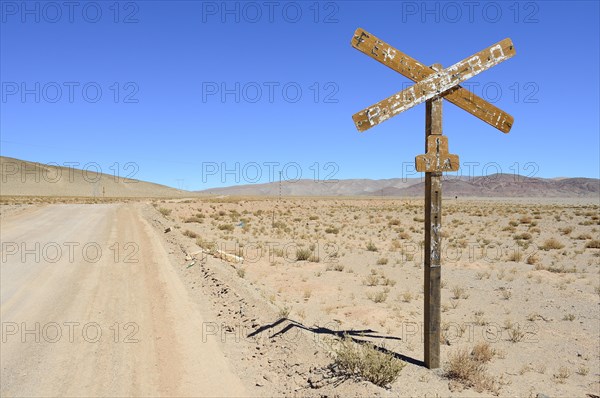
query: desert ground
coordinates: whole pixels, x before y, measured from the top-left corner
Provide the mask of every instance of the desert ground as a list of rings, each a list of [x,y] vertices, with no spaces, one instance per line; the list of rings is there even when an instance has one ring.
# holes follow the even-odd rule
[[[442,307],[442,368],[430,371],[423,366],[423,204],[421,199],[216,197],[124,200],[4,197],[2,201],[2,396],[68,395],[279,396],[600,396],[600,207],[594,199],[446,199],[443,208]],[[98,242],[104,254],[95,264],[82,255],[53,262],[51,241],[65,247],[66,242]],[[75,329],[74,343],[67,338],[67,322],[96,323],[105,336],[99,342]],[[31,248],[37,241],[42,247],[42,259],[20,253],[23,241]],[[63,337],[53,343],[55,322],[62,327]],[[34,342],[36,321],[40,323],[39,342]]]

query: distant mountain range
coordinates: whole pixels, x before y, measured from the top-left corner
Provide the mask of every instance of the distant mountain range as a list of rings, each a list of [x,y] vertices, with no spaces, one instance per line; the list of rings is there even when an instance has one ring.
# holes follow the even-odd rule
[[[214,195],[241,196],[279,196],[290,196],[371,197],[375,196],[394,197],[418,197],[424,195],[424,180],[420,178],[375,180],[369,179],[351,179],[332,181],[301,180],[276,182],[261,184],[249,184],[195,191],[180,190],[162,185],[99,173],[43,164],[0,156],[0,196],[54,196],[109,197],[184,197]],[[517,175],[503,174],[495,174],[483,177],[461,177],[445,176],[443,183],[443,194],[447,196],[470,197],[549,197],[582,198],[600,198],[600,180],[589,178],[531,178]]]
[[[281,192],[281,196],[373,196],[396,197],[414,197],[423,196],[424,190],[424,179],[416,178],[405,179],[398,178],[381,180],[361,179],[350,179],[334,181],[318,181],[308,180],[288,181],[276,182],[261,184],[250,184],[196,191],[201,194],[241,196],[277,196]],[[589,178],[533,178],[508,174],[494,174],[489,176],[469,177],[445,177],[442,185],[444,195],[465,197],[596,197],[600,198],[600,180]]]

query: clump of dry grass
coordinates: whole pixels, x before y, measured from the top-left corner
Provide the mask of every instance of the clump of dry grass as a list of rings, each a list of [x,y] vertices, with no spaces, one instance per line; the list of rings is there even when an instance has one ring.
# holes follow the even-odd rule
[[[378,249],[375,244],[371,241],[366,245],[366,249],[369,251],[374,252],[378,251]]]
[[[362,283],[367,286],[377,286],[379,283],[379,277],[375,274],[372,273],[366,276]]]
[[[563,317],[563,320],[568,321],[572,321],[576,319],[576,316],[574,314],[570,313],[569,314],[565,314]]]
[[[563,235],[568,235],[573,231],[573,227],[569,226],[561,228],[559,228],[559,232]]]
[[[184,223],[202,223],[203,221],[204,215],[200,213],[199,213],[195,215],[184,219]]]
[[[445,377],[458,382],[469,388],[473,388],[480,393],[486,390],[497,394],[499,389],[498,382],[491,376],[487,372],[485,364],[493,355],[490,348],[482,346],[477,346],[470,352],[466,349],[461,349],[449,355],[449,359],[444,373]]]
[[[509,256],[508,260],[512,262],[520,262],[522,259],[522,252],[518,250],[514,250]]]
[[[535,254],[535,253],[527,257],[526,262],[527,264],[531,265],[535,265],[539,260]]]
[[[485,342],[481,342],[476,344],[473,348],[471,352],[471,356],[477,361],[482,363],[486,363],[490,361],[496,353],[496,350],[491,347],[489,343]]]
[[[454,298],[455,300],[462,299],[460,298],[465,299],[469,297],[470,296],[466,293],[464,288],[459,286],[454,286],[452,289],[452,294],[453,294],[452,298]]]
[[[531,234],[527,232],[522,232],[524,233],[514,235],[514,239],[517,240],[530,240],[532,239],[532,235]]]
[[[232,232],[234,230],[234,226],[231,224],[222,224],[218,226],[218,229],[224,231]]]
[[[385,302],[388,296],[389,291],[390,290],[386,288],[376,293],[367,293],[367,298],[369,299],[375,303],[380,303]]]
[[[345,337],[332,349],[334,356],[334,362],[332,367],[337,375],[344,378],[351,379],[366,380],[378,386],[385,387],[394,381],[406,364],[389,354],[380,350],[371,343],[355,344],[350,337]]]
[[[558,250],[564,248],[564,244],[556,239],[554,238],[550,238],[545,241],[540,247],[540,249],[548,251],[549,250]]]
[[[563,366],[559,367],[558,372],[553,375],[556,382],[562,384],[566,383],[566,379],[570,377],[571,373],[571,372],[567,367]]]
[[[587,248],[600,249],[600,240],[592,240],[588,242],[587,242],[585,246],[585,248]]]
[[[332,265],[334,266],[329,267],[328,265],[327,270],[333,269],[332,270],[339,272],[341,272],[345,269],[345,265],[339,262],[337,262]]]
[[[171,214],[172,210],[167,208],[161,207],[157,210],[165,217]]]
[[[183,235],[194,239],[198,237],[198,234],[190,230],[185,230],[183,233]]]
[[[531,217],[527,216],[522,217],[520,220],[519,220],[521,224],[531,224],[532,220]]]
[[[278,315],[279,319],[286,319],[288,318],[291,311],[291,308],[287,307],[289,306],[285,306],[279,309]]]
[[[296,251],[296,261],[301,261],[318,262],[320,261],[319,257],[314,253],[314,248],[298,248]]]
[[[512,325],[512,327],[508,329],[509,342],[510,341],[514,343],[522,341],[525,336],[525,331],[518,324],[516,325]]]

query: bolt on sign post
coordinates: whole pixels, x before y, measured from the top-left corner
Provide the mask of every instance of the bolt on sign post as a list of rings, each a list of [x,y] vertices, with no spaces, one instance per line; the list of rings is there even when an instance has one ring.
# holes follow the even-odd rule
[[[516,52],[511,40],[507,38],[445,69],[439,63],[428,67],[398,50],[369,33],[360,28],[355,31],[351,44],[356,49],[412,80],[416,84],[353,115],[354,123],[359,131],[363,132],[374,126],[415,106],[425,102],[426,106],[425,131],[425,154],[415,156],[415,169],[420,172],[425,172],[424,272],[424,364],[431,369],[440,367],[440,290],[441,268],[441,234],[442,172],[459,170],[459,157],[448,151],[448,138],[442,134],[442,101],[445,99],[504,133],[508,133],[512,127],[514,118],[505,112],[460,86],[462,82],[514,56]]]

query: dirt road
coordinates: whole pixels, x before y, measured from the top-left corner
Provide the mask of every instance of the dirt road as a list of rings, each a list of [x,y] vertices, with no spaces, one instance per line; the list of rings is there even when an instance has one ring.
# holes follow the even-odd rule
[[[1,355],[1,396],[246,396],[244,386],[231,367],[217,343],[213,341],[203,342],[201,336],[203,319],[198,308],[191,300],[172,266],[159,238],[134,205],[110,204],[106,205],[52,205],[4,218],[1,227],[0,287],[2,332]]]

